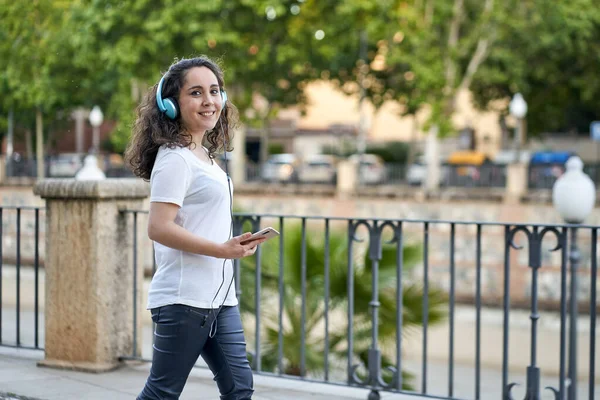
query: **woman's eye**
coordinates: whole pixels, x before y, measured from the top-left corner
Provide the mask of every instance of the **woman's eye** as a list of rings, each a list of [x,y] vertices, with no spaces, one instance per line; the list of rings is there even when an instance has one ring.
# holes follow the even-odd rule
[[[195,91],[191,92],[192,97],[193,96],[197,96],[200,95],[200,91]]]
[[[219,91],[216,89],[215,89],[210,92],[214,95],[218,94]]]

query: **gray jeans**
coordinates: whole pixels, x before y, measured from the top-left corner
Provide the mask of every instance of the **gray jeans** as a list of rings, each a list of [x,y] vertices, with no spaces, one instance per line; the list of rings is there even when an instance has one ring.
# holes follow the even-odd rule
[[[213,373],[221,395],[221,400],[244,400],[251,399],[253,392],[253,377],[246,353],[246,346],[238,307],[223,306],[217,317],[217,322],[213,324],[216,311],[177,304],[152,309],[152,319],[156,324],[151,371],[144,388],[136,400],[172,400],[179,399],[189,374],[199,356],[203,358]],[[210,336],[211,326],[213,332]]]

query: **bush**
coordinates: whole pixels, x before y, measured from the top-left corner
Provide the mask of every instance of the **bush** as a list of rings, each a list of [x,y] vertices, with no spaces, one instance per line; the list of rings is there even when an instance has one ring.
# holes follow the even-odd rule
[[[375,154],[378,155],[387,163],[406,164],[408,160],[410,149],[410,144],[403,142],[387,142],[389,143],[367,146],[367,153]]]
[[[366,149],[366,153],[374,154],[380,156],[386,163],[407,164],[410,150],[410,146],[408,143],[395,141],[397,142],[390,142],[368,145]],[[355,144],[350,145],[346,144],[340,147],[326,146],[322,149],[322,154],[335,155],[341,157],[347,157],[357,152]]]

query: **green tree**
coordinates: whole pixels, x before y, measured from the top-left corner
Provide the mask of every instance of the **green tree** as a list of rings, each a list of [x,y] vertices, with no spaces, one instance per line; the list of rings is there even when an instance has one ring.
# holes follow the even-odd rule
[[[73,44],[73,39],[81,29],[73,29],[72,19],[73,13],[77,6],[82,6],[79,0],[65,0],[61,1],[39,0],[22,3],[9,2],[0,0],[0,13],[2,24],[0,31],[0,85],[3,89],[4,95],[0,103],[3,118],[13,109],[16,122],[15,136],[24,131],[29,157],[32,149],[31,131],[35,125],[36,137],[36,151],[38,160],[42,158],[48,147],[55,141],[61,139],[54,136],[54,132],[67,129],[71,111],[78,106],[105,105],[103,101],[107,92],[102,80],[104,72],[101,66],[95,64],[95,70],[90,66],[80,66],[74,61],[80,52]]]
[[[78,33],[72,38],[73,46],[81,50],[75,60],[77,65],[90,67],[89,74],[100,80],[101,75],[94,67],[101,66],[110,76],[112,91],[108,97],[109,103],[108,114],[119,121],[113,143],[122,148],[127,142],[135,107],[139,102],[141,93],[159,79],[160,75],[175,59],[203,54],[222,61],[230,98],[238,107],[245,122],[261,125],[268,131],[270,121],[283,107],[304,104],[301,82],[314,71],[306,66],[310,62],[304,38],[294,26],[295,6],[300,8],[301,3],[281,0],[268,2],[263,0],[158,3],[140,0],[116,3],[107,0],[76,4],[68,31]],[[257,95],[267,103],[257,111]]]
[[[469,90],[476,74],[489,55],[503,21],[509,14],[512,1],[502,2],[491,0],[392,0],[373,2],[349,0],[342,2],[308,2],[316,7],[307,23],[327,26],[330,47],[324,44],[319,49],[320,53],[330,64],[331,77],[346,94],[358,94],[360,105],[367,99],[378,109],[387,101],[393,101],[400,105],[400,115],[413,115],[413,142],[420,125],[425,129],[434,128],[429,131],[434,139],[456,132],[451,121],[456,109],[457,96],[464,90]],[[416,114],[425,109],[428,116],[425,121],[417,121]],[[416,156],[412,145],[408,156],[409,162]]]
[[[122,148],[127,143],[135,108],[144,92],[175,58],[204,54],[223,60],[230,97],[239,106],[244,123],[265,127],[265,144],[268,140],[269,121],[283,108],[296,105],[302,111],[306,102],[304,91],[307,82],[316,79],[332,80],[347,94],[359,94],[362,103],[368,99],[377,109],[386,101],[398,102],[402,115],[414,115],[423,108],[430,111],[429,121],[415,121],[415,129],[424,122],[439,126],[441,135],[455,131],[450,122],[460,90],[472,90],[477,106],[486,109],[498,104],[493,100],[509,98],[516,91],[522,91],[530,106],[528,124],[532,132],[587,128],[588,120],[597,118],[595,99],[600,89],[595,76],[600,40],[600,12],[592,0],[577,0],[557,3],[551,0],[399,0],[326,2],[314,0],[251,0],[199,2],[152,2],[145,0],[118,2],[107,0],[34,0],[22,3],[0,0],[0,86],[5,94],[0,102],[0,126],[5,129],[8,110],[14,110],[28,130],[38,120],[38,137],[74,107],[100,105],[109,119],[119,120],[113,144]],[[42,128],[42,115],[47,121]]]
[[[286,227],[284,231],[283,274],[283,355],[284,374],[301,375],[301,333],[303,328],[301,322],[302,276],[301,252],[302,248],[302,225],[295,224]],[[306,372],[315,375],[323,372],[324,367],[323,354],[325,343],[323,328],[325,289],[325,241],[311,230],[306,231],[306,291],[305,350]],[[339,318],[346,319],[348,299],[348,247],[347,236],[336,230],[331,230],[329,240],[330,301],[328,305],[330,318],[329,341],[332,366],[347,358],[347,323],[340,323]],[[263,370],[275,371],[277,367],[279,327],[277,298],[279,291],[279,240],[272,240],[262,244],[261,265],[261,319],[263,329],[261,343],[261,365]],[[379,316],[379,342],[384,351],[383,367],[396,365],[394,361],[384,355],[395,350],[396,325],[396,246],[383,246],[383,256],[379,264]],[[372,266],[369,258],[365,255],[357,260],[352,271],[354,286],[354,358],[366,366],[368,349],[371,344],[371,321],[369,303],[371,299]],[[403,284],[402,300],[403,308],[402,323],[404,336],[421,325],[423,318],[423,292],[420,285],[407,279]],[[256,280],[256,266],[253,260],[243,259],[242,264],[242,287],[249,288],[242,292],[241,301],[242,312],[251,316],[256,314],[254,288]],[[445,301],[441,292],[435,289],[429,291],[429,325],[439,323],[444,317],[442,306]],[[408,277],[411,269],[421,261],[422,247],[418,245],[404,245],[402,257],[404,269],[403,276]],[[410,375],[403,370],[404,388],[410,388]]]
[[[520,3],[514,9],[511,18],[505,21],[505,27],[486,63],[475,77],[472,87],[475,103],[481,108],[492,108],[495,100],[509,98],[516,92],[522,92],[528,103],[527,127],[530,134],[535,135],[544,132],[588,131],[590,121],[600,118],[596,100],[600,94],[600,84],[596,78],[596,66],[600,53],[600,11],[593,0],[575,0],[567,2],[556,2],[548,0],[534,0]],[[507,114],[504,104],[499,110]]]
[[[63,81],[72,70],[63,70],[62,56],[56,41],[64,14],[70,5],[69,1],[55,2],[48,0],[38,0],[22,3],[4,1],[0,2],[0,20],[2,21],[0,53],[0,85],[5,89],[3,98],[0,103],[1,108],[6,113],[10,110],[18,111],[35,110],[36,140],[36,153],[38,177],[43,177],[44,134],[43,115],[52,115],[68,102],[69,94],[65,91]]]

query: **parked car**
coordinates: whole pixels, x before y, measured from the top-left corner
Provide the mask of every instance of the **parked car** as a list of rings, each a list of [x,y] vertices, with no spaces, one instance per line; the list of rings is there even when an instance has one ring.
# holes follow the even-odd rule
[[[386,178],[386,170],[384,162],[380,156],[373,154],[362,154],[362,161],[359,154],[355,154],[349,157],[349,161],[350,161],[358,165],[360,159],[359,178],[359,182],[363,184],[379,184],[385,182]]]
[[[83,167],[83,155],[76,153],[63,153],[49,157],[49,169],[48,173],[50,177],[74,177],[78,170]]]
[[[493,158],[493,162],[498,165],[508,165],[517,162],[517,155],[516,151],[512,150],[499,150]],[[521,150],[519,153],[519,162],[525,164],[529,163],[531,156],[530,152],[526,150]]]
[[[316,154],[305,157],[303,162],[298,171],[298,181],[304,183],[330,183],[335,184],[337,180],[337,157],[329,155]]]
[[[448,168],[448,177],[447,184],[450,186],[478,186],[480,179],[482,179],[481,173],[483,165],[490,165],[491,161],[488,156],[484,153],[476,151],[463,151],[454,152],[449,156],[447,164]]]
[[[577,154],[571,151],[540,151],[532,154],[529,163],[529,169],[528,186],[531,188],[537,188],[541,189],[546,188],[552,188],[554,183],[565,171],[565,164],[568,159]]]
[[[262,167],[261,174],[262,180],[270,182],[284,182],[288,183],[295,182],[297,178],[299,163],[298,157],[293,154],[286,153],[280,154],[272,155]]]
[[[530,160],[530,164],[559,164],[563,165],[567,162],[569,158],[576,155],[576,153],[572,151],[539,151],[534,153],[533,153]]]
[[[406,174],[406,180],[409,185],[417,186],[421,185],[426,181],[427,177],[427,165],[424,156],[419,156],[415,162],[408,166]],[[440,163],[439,181],[439,185],[444,185],[447,180],[448,176],[448,166]]]

